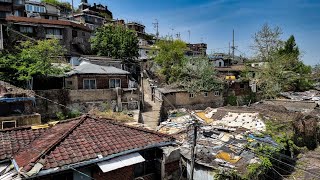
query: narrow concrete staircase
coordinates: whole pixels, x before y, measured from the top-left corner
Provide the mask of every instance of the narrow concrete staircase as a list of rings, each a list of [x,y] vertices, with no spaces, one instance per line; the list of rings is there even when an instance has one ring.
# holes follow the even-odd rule
[[[156,129],[156,128],[159,124],[160,118],[161,102],[155,101],[157,102],[153,102],[152,99],[152,94],[151,89],[149,83],[147,79],[145,79],[143,80],[144,86],[143,90],[144,92],[144,109],[142,113],[142,122],[152,129]]]

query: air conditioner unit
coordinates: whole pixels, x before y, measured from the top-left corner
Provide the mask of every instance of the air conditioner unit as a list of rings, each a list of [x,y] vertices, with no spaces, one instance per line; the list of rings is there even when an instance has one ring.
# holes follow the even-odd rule
[[[28,13],[27,12],[27,17],[32,18],[41,18],[40,14],[39,13],[35,13],[32,12]]]

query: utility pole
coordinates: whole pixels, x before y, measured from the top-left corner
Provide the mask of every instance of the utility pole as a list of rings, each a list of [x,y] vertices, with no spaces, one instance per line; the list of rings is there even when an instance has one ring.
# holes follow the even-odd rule
[[[234,61],[234,53],[235,49],[234,40],[234,31],[233,29],[233,33],[232,46],[232,61]]]
[[[188,31],[188,42],[191,43],[190,40],[191,31],[189,29]]]
[[[198,120],[193,115],[193,113],[191,113],[191,117],[193,118],[193,128],[194,126],[193,132],[194,130],[193,135],[193,140],[191,150],[191,165],[190,180],[193,180],[194,173],[195,159],[195,151],[197,136]]]
[[[179,32],[176,34],[176,38],[179,39],[180,39],[180,32]]]
[[[74,0],[71,1],[72,5],[71,3],[72,9],[72,16],[74,12]]]
[[[158,27],[159,29],[159,23],[157,19],[156,18],[154,23],[151,24],[153,24],[155,29],[156,29],[156,38],[158,41],[159,36],[159,32]]]
[[[230,58],[230,41],[229,43],[229,51],[228,54]]]

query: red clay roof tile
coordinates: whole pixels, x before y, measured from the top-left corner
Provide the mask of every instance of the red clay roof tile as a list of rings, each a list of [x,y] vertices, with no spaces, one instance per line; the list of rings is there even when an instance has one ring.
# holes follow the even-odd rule
[[[173,141],[172,137],[152,131],[140,128],[132,127],[109,120],[103,119],[97,119],[87,116],[83,116],[71,121],[60,123],[51,128],[35,130],[27,129],[4,131],[0,131],[0,139],[3,139],[1,144],[8,143],[6,146],[0,145],[0,160],[12,157],[12,154],[19,167],[23,167],[26,172],[42,157],[46,159],[43,170],[72,164],[97,158],[99,154],[105,157],[110,155],[119,153],[128,150],[133,150],[137,148],[145,148],[149,146]],[[21,141],[18,141],[21,137],[26,144],[22,145]],[[4,136],[12,140],[10,141],[5,141]],[[12,148],[13,144],[17,144],[17,148]]]

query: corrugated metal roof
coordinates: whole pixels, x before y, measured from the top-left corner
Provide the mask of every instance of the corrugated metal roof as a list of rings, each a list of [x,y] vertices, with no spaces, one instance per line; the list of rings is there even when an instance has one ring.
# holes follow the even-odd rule
[[[88,62],[83,62],[78,66],[76,67],[71,71],[65,74],[68,74],[66,75],[84,74],[117,74],[121,75],[126,74],[130,74],[129,72],[112,66],[99,66],[101,65],[92,64]]]
[[[99,163],[97,163],[99,167],[104,173],[112,171],[116,169],[117,169],[135,164],[137,164],[145,161],[145,159],[138,153],[131,153],[133,154],[125,155],[121,156],[110,160]]]

